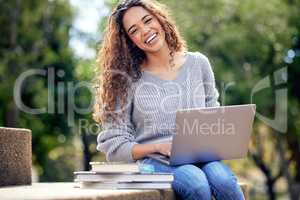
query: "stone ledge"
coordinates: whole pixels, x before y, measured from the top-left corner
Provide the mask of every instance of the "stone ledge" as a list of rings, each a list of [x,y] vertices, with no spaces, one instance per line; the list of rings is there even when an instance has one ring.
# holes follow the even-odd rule
[[[107,190],[85,189],[75,188],[75,183],[71,182],[65,183],[60,182],[58,183],[34,183],[30,186],[22,186],[4,187],[0,188],[0,199],[3,200],[68,200],[131,200],[141,200],[139,199],[148,200],[175,200],[175,195],[171,189],[165,190]],[[247,200],[248,194],[248,186],[244,183],[240,183]]]
[[[26,185],[31,184],[31,177],[32,155],[31,130],[26,129],[14,128],[0,127],[0,186],[17,185]]]

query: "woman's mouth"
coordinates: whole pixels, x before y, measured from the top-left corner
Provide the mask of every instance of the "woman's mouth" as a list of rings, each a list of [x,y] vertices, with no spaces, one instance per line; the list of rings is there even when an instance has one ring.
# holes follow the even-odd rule
[[[147,45],[152,44],[156,41],[156,40],[158,37],[158,33],[154,33],[146,39],[145,44],[149,44]]]

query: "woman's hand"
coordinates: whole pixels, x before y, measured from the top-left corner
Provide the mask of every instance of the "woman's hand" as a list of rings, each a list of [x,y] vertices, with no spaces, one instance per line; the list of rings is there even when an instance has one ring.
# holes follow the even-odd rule
[[[142,159],[148,155],[149,154],[155,153],[159,153],[166,156],[170,156],[171,152],[171,143],[154,143],[156,144],[150,143],[152,144],[135,144],[133,147],[132,152],[132,156],[134,160],[137,160]]]
[[[156,152],[166,156],[170,156],[171,152],[171,143],[159,143],[155,144],[155,146]]]

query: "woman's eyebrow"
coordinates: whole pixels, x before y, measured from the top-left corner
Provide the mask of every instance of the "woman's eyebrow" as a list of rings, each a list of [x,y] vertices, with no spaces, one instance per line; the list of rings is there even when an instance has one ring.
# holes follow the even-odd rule
[[[149,16],[151,15],[147,14],[141,18],[141,22],[142,21],[148,16]],[[136,24],[133,25],[129,28],[127,32],[129,32],[135,25]]]

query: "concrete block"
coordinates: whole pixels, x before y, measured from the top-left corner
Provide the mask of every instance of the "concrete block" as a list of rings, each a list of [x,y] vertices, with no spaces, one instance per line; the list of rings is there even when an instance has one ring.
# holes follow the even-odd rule
[[[31,177],[32,155],[31,130],[26,129],[12,128],[0,127],[0,186],[19,185],[26,185],[31,184]]]

